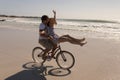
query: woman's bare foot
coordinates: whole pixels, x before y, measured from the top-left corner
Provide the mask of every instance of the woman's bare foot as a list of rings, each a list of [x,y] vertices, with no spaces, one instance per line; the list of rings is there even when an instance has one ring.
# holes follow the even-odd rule
[[[60,37],[69,37],[69,35],[67,34],[62,36]]]
[[[82,46],[88,43],[86,42],[84,43],[80,43],[80,46]]]
[[[86,39],[84,38],[79,40],[81,41],[79,42],[82,42]]]

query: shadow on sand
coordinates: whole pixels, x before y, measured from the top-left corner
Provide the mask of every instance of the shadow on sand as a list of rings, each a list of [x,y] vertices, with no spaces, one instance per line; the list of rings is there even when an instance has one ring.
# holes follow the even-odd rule
[[[25,70],[19,72],[5,79],[6,80],[47,80],[46,77],[48,75],[55,76],[59,76],[60,77],[69,75],[71,72],[70,70],[67,70],[59,68],[55,68],[52,66],[46,66],[42,65],[42,67],[39,63],[29,62],[27,64],[26,62],[23,66],[24,69],[25,67]]]
[[[43,76],[42,75],[36,76],[33,72],[33,70],[24,70],[22,71],[17,73],[5,79],[6,80],[48,80]]]

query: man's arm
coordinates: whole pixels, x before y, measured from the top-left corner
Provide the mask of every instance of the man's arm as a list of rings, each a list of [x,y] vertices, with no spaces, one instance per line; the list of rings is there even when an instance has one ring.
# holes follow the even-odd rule
[[[42,36],[47,38],[51,40],[53,40],[53,37],[49,35],[43,30],[39,30],[40,37],[41,36]]]
[[[43,30],[39,30],[39,32],[40,36],[47,37],[49,37],[49,35]]]

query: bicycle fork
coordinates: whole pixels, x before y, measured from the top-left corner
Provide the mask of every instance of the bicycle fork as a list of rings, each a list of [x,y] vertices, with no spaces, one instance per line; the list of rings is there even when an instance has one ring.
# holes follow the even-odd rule
[[[61,56],[64,61],[66,62],[67,60],[64,54],[61,52]]]

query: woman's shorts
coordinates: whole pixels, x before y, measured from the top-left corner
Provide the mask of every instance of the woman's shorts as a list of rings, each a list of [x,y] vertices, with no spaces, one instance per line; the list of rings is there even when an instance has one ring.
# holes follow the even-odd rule
[[[39,39],[39,43],[44,47],[47,49],[52,49],[53,48],[53,44],[51,40],[47,39]]]

